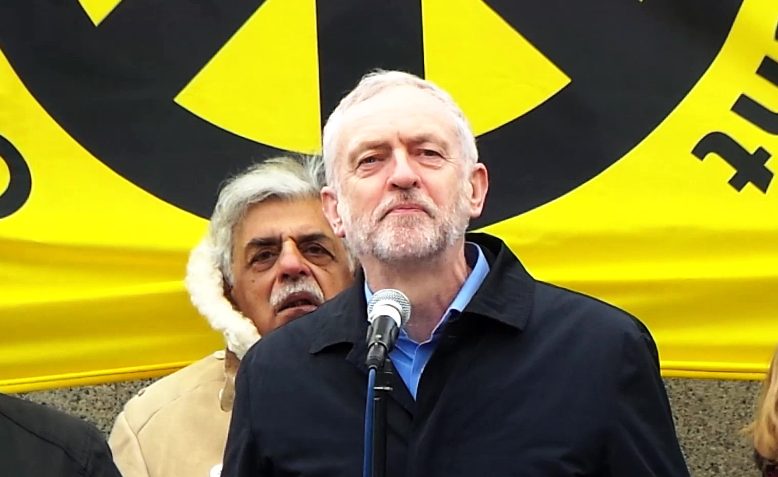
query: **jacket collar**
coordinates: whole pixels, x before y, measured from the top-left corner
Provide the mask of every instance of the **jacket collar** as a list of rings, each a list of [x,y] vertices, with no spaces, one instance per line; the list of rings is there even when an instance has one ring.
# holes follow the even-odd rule
[[[531,311],[535,282],[508,247],[499,239],[491,235],[480,233],[467,234],[467,240],[478,244],[482,249],[490,266],[490,270],[483,283],[463,312],[464,315],[472,314],[496,321],[520,331],[526,327]],[[367,329],[366,304],[364,293],[364,275],[360,269],[353,285],[317,309],[313,314],[322,314],[316,321],[318,325],[317,332],[312,341],[309,351],[314,354],[324,351],[328,347],[339,345],[352,345],[347,359],[363,366],[360,359],[366,352],[365,338]]]
[[[490,271],[479,289],[462,314],[476,314],[497,321],[520,331],[525,329],[532,309],[535,281],[529,274],[518,259],[502,240],[496,237],[482,233],[467,233],[467,240],[478,244],[482,249],[490,265]]]
[[[366,354],[367,312],[366,300],[364,294],[364,273],[359,269],[355,278],[353,285],[319,307],[313,314],[320,315],[315,321],[318,325],[316,334],[313,338],[309,349],[310,353],[316,354],[332,346],[343,344],[349,344],[352,348],[347,360],[360,364],[359,356]]]

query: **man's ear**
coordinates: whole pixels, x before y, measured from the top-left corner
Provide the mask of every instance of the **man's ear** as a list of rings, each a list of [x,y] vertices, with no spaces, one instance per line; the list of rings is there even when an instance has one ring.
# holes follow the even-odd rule
[[[234,287],[228,284],[226,279],[223,279],[222,283],[223,285],[223,294],[226,299],[233,305],[233,307],[237,309],[237,305],[235,301],[234,297],[232,293]]]
[[[324,186],[321,191],[321,198],[323,211],[335,235],[342,238],[345,236],[342,219],[338,211],[338,197],[334,188],[330,186]]]
[[[484,206],[489,184],[488,176],[488,172],[485,165],[479,162],[475,164],[471,171],[469,179],[471,187],[470,196],[468,197],[470,205],[470,218],[476,218],[481,215]]]

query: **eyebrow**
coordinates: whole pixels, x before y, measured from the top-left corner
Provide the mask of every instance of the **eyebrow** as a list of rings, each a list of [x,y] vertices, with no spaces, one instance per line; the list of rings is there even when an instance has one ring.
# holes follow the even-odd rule
[[[376,149],[387,148],[387,142],[382,139],[367,139],[358,141],[350,147],[351,158],[367,150],[372,150]]]
[[[277,246],[282,242],[279,236],[267,236],[265,237],[256,237],[249,240],[244,249],[263,247],[264,246]],[[299,244],[319,241],[331,242],[332,240],[325,234],[321,232],[312,232],[314,233],[309,233],[291,237],[294,242]]]
[[[434,143],[438,143],[447,148],[451,146],[441,135],[431,132],[420,132],[409,137],[405,142],[414,146],[429,142]],[[366,150],[375,149],[379,149],[387,147],[387,141],[383,139],[367,139],[363,140],[360,140],[353,144],[351,150],[355,155]]]

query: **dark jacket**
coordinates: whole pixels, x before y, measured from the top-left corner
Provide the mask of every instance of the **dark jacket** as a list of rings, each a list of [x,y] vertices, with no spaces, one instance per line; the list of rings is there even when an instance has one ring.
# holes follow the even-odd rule
[[[761,456],[758,452],[754,451],[754,460],[763,477],[778,477],[778,462],[767,459]]]
[[[0,475],[12,477],[121,477],[112,460],[110,451],[102,434],[93,426],[76,418],[35,403],[0,394]]]
[[[500,239],[476,233],[467,237],[481,246],[490,264],[490,272],[463,314],[447,323],[438,346],[423,373],[415,403],[399,377],[394,375],[393,391],[388,402],[387,477],[398,476],[629,476],[688,476],[677,440],[668,401],[659,371],[656,347],[647,329],[636,319],[602,301],[533,280]],[[365,365],[366,308],[362,278],[355,285],[310,314],[266,336],[245,357],[238,376],[237,393],[225,457],[223,476],[357,476],[361,474],[366,376]]]

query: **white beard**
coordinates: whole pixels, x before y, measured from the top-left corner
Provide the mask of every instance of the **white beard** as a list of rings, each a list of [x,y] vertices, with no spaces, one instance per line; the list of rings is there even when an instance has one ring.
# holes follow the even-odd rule
[[[338,211],[343,220],[347,244],[358,257],[370,256],[382,262],[422,261],[437,256],[464,236],[469,220],[466,188],[462,187],[452,199],[448,208],[440,209],[428,198],[413,190],[400,192],[379,205],[369,217],[352,217],[350,204],[343,200],[338,202]],[[424,212],[405,215],[385,215],[395,204],[410,202],[423,206]]]

